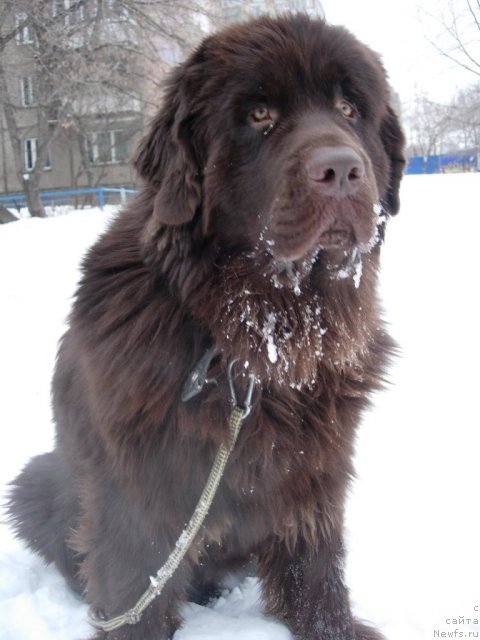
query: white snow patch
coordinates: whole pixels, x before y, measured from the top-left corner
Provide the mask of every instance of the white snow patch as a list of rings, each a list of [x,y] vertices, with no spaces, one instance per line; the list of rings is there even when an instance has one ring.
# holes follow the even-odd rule
[[[274,335],[276,324],[276,317],[274,313],[269,313],[267,317],[265,325],[263,331],[264,336],[267,342],[267,352],[269,360],[272,364],[276,363],[278,359],[278,351],[276,346],[274,342]]]
[[[359,288],[363,271],[362,255],[363,253],[361,250],[355,249],[350,253],[345,252],[345,259],[344,263],[340,268],[336,265],[332,265],[328,267],[330,278],[334,280],[344,280],[352,278],[355,288]]]
[[[274,343],[273,342],[273,337],[269,335],[268,339],[267,348],[269,361],[273,364],[277,363],[278,357],[278,352],[276,347]]]
[[[225,591],[221,597],[208,608],[194,604],[190,604],[183,609],[185,624],[175,635],[175,640],[293,640],[292,636],[286,627],[273,619],[267,618],[262,614],[260,602],[260,592],[258,581],[252,578],[247,578],[241,585],[234,587],[231,592]]]
[[[452,629],[445,619],[476,617],[473,607],[478,606],[480,565],[478,490],[478,454],[480,442],[477,413],[480,310],[475,292],[478,288],[478,258],[480,174],[408,176],[403,180],[401,213],[389,222],[382,257],[382,296],[388,320],[404,354],[391,371],[389,389],[376,396],[374,409],[365,416],[359,433],[356,466],[358,475],[347,508],[347,580],[357,616],[375,622],[389,640],[425,640]],[[72,213],[55,219],[21,221],[0,226],[0,422],[3,438],[0,454],[0,482],[4,488],[31,456],[51,449],[53,439],[49,386],[58,340],[63,332],[78,274],[79,257],[108,223],[109,216],[97,210]],[[91,636],[86,607],[69,591],[60,575],[15,541],[5,525],[0,525],[0,640],[76,640]],[[286,627],[262,614],[258,582],[249,579],[208,607],[189,605],[184,609],[185,623],[173,640],[292,640]],[[462,229],[469,229],[452,242],[452,211],[462,211]]]
[[[353,275],[353,279],[355,287],[356,288],[358,289],[360,285],[362,274],[363,269],[363,265],[361,257],[361,255],[359,255],[355,265],[355,267]]]

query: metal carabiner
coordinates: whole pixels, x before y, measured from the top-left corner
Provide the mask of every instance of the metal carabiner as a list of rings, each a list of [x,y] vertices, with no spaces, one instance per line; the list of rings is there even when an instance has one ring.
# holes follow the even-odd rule
[[[216,347],[214,346],[207,349],[207,350],[191,372],[184,384],[182,391],[181,398],[182,402],[187,402],[201,392],[206,384],[217,384],[217,380],[207,378],[207,373],[210,366],[211,362],[216,354]]]
[[[230,402],[233,409],[237,406],[242,406],[244,413],[244,419],[250,414],[252,407],[252,402],[253,390],[255,382],[255,377],[253,373],[248,373],[248,386],[243,406],[238,404],[234,383],[233,368],[235,364],[240,361],[238,359],[234,359],[228,364],[227,372],[230,394]]]

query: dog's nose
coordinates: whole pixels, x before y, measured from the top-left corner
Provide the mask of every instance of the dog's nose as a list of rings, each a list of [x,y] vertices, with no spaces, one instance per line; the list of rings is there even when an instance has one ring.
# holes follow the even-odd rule
[[[346,146],[315,148],[306,162],[306,172],[309,178],[314,182],[316,187],[322,194],[340,199],[354,194],[358,189],[365,174],[365,167],[361,158],[353,148]]]

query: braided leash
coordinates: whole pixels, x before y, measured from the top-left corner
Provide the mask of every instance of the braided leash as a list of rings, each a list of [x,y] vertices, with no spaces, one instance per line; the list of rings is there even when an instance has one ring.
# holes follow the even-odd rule
[[[159,570],[156,575],[150,578],[151,583],[134,606],[123,614],[108,620],[103,620],[91,612],[90,616],[93,624],[107,632],[112,631],[126,625],[133,625],[139,622],[145,609],[161,594],[167,582],[173,575],[191,545],[206,517],[216,493],[230,455],[235,445],[243,422],[250,412],[254,381],[254,375],[249,373],[249,384],[244,406],[242,407],[237,404],[232,375],[232,368],[236,361],[229,363],[228,372],[232,409],[229,419],[229,436],[228,443],[220,445],[207,481],[193,514],[187,526],[178,539],[173,550],[165,563]]]

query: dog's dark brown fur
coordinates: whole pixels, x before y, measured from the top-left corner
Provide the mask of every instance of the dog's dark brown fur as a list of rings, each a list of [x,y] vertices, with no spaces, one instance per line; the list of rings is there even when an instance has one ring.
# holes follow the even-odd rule
[[[61,345],[53,387],[57,440],[54,452],[34,458],[14,483],[10,510],[18,535],[62,571],[72,586],[109,619],[132,607],[169,554],[194,509],[220,443],[226,439],[229,402],[226,368],[231,359],[241,359],[236,368],[238,395],[243,397],[248,372],[256,374],[252,413],[245,423],[201,533],[163,593],[148,609],[139,624],[95,636],[112,640],[159,640],[169,638],[180,623],[178,605],[188,597],[209,597],[225,573],[256,560],[266,610],[287,624],[301,640],[375,640],[380,634],[353,619],[343,578],[344,551],[342,535],[345,494],[351,476],[354,433],[371,391],[379,387],[392,345],[381,323],[375,291],[379,250],[386,215],[378,219],[378,201],[388,215],[396,213],[403,160],[403,137],[389,102],[388,86],[379,59],[345,30],[299,16],[277,20],[262,19],[209,38],[172,76],[163,107],[142,144],[135,162],[145,187],[88,254],[69,329]],[[354,193],[330,193],[321,165],[326,150],[346,149],[361,169],[347,173]],[[189,402],[180,402],[182,385],[210,345],[218,350],[207,375],[218,380]]]

